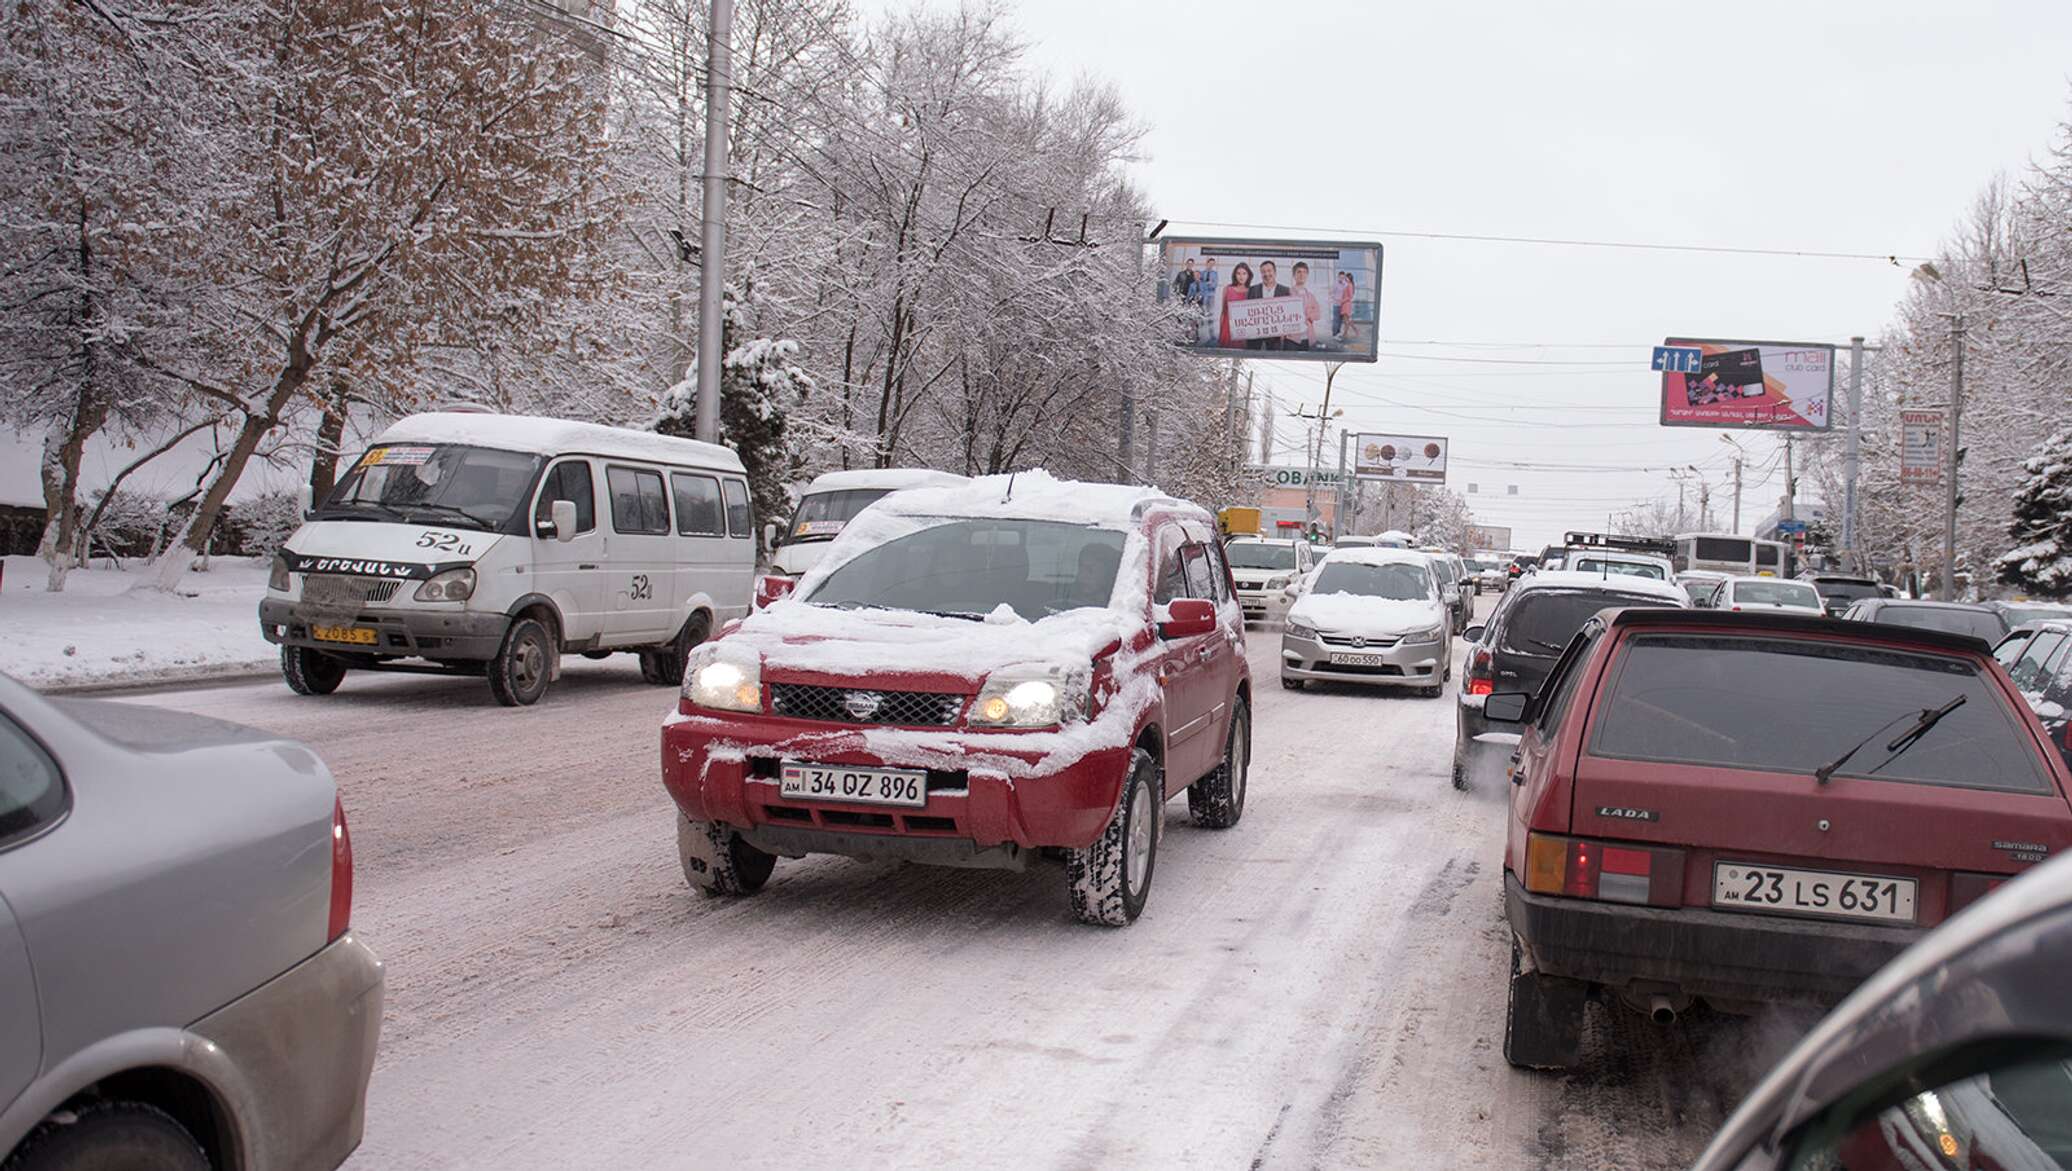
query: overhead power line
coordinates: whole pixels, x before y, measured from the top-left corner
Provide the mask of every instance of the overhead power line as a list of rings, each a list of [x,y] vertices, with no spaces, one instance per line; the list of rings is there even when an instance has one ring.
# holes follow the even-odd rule
[[[1902,267],[1902,262],[1920,262],[1933,257],[1896,253],[1855,252],[1721,245],[1707,245],[1490,234],[1302,226],[1234,222],[1181,220],[1186,224],[1217,228],[1353,237],[1405,238],[1547,246],[1604,248],[1626,250],[1876,261]]]

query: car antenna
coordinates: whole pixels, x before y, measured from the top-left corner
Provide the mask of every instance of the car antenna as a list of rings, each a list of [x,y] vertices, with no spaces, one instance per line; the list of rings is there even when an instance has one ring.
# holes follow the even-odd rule
[[[1010,476],[1001,503],[1007,503],[1011,500],[1014,483],[1017,472],[1010,472]]]

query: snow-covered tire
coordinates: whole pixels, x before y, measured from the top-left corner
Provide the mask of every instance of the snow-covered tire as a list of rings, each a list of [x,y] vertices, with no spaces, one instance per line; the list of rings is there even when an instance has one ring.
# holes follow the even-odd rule
[[[1291,690],[1300,690],[1304,688],[1305,680],[1296,679],[1283,675],[1280,679],[1281,685],[1284,689]]]
[[[348,669],[344,662],[322,651],[300,646],[282,646],[280,656],[282,675],[290,688],[296,695],[317,696],[332,694],[340,685]]]
[[[764,886],[774,870],[776,857],[751,846],[733,828],[720,823],[692,821],[679,811],[676,819],[680,861],[687,884],[710,897],[753,895]]]
[[[105,1171],[117,1168],[145,1167],[167,1171],[209,1171],[212,1164],[191,1133],[165,1111],[143,1103],[102,1101],[71,1110],[63,1121],[49,1120],[30,1132],[4,1163],[5,1171]]]
[[[1227,829],[1237,824],[1243,813],[1247,786],[1250,751],[1249,706],[1240,696],[1234,703],[1223,756],[1217,768],[1195,781],[1187,790],[1190,817],[1198,826],[1214,829]]]
[[[709,633],[709,619],[701,612],[689,618],[672,641],[661,647],[642,651],[639,656],[643,679],[652,684],[678,687],[682,685],[687,662],[691,650],[705,641]]]
[[[525,617],[515,620],[509,627],[498,653],[487,665],[488,683],[497,702],[504,706],[528,706],[537,702],[545,693],[554,673],[559,654],[553,632],[546,623],[536,618]]]
[[[1581,1041],[1588,990],[1586,982],[1522,971],[1521,951],[1514,935],[1512,942],[1503,1049],[1507,1063],[1522,1068],[1556,1070],[1573,1068],[1581,1063]]]
[[[1162,806],[1158,765],[1146,751],[1133,750],[1130,767],[1110,821],[1093,844],[1068,851],[1067,868],[1071,908],[1075,917],[1083,923],[1123,928],[1136,919],[1144,907],[1155,868]]]

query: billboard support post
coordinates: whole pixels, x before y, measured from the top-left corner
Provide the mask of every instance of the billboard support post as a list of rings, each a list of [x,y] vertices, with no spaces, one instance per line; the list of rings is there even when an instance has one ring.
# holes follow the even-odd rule
[[[1952,317],[1952,387],[1948,415],[1949,419],[1947,503],[1941,597],[1943,601],[1956,601],[1954,577],[1955,565],[1957,511],[1961,499],[1958,478],[1961,459],[1960,428],[1966,324],[1965,314],[1959,313]]]
[[[1841,540],[1843,557],[1850,568],[1859,569],[1856,553],[1857,490],[1860,462],[1860,426],[1862,374],[1865,355],[1864,337],[1855,335],[1851,340],[1852,369],[1848,393],[1848,423],[1845,437],[1844,509]]]

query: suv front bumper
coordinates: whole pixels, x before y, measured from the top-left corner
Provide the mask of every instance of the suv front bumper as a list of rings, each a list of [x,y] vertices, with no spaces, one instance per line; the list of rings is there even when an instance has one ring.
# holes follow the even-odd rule
[[[506,615],[463,610],[364,609],[348,618],[334,612],[318,613],[299,603],[270,597],[260,601],[259,618],[263,636],[269,643],[313,648],[340,655],[415,656],[439,660],[488,661],[498,653],[510,620]],[[311,633],[312,625],[338,625],[375,630],[377,640],[370,645],[316,640]]]
[[[1620,990],[1633,983],[1666,987],[1731,1006],[1765,1002],[1832,1005],[1926,933],[1927,929],[1799,919],[1697,908],[1660,908],[1527,893],[1514,873],[1505,873],[1506,917],[1521,946],[1536,970]]]

